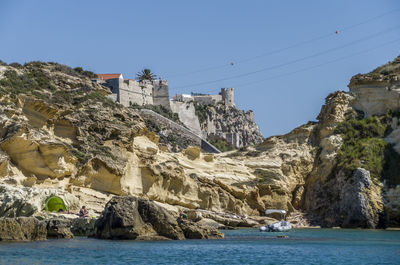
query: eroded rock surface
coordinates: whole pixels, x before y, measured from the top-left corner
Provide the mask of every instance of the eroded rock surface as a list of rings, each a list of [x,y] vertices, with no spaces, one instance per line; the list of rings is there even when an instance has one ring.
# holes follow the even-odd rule
[[[17,218],[0,218],[0,241],[31,241],[46,240],[47,231],[45,223],[40,221],[33,217],[19,217]]]
[[[194,223],[178,222],[174,216],[167,210],[153,202],[145,199],[129,196],[120,197],[116,196],[109,201],[106,205],[102,216],[96,221],[95,226],[94,237],[102,239],[121,239],[144,240],[155,240],[166,239],[181,240],[187,238],[220,238],[224,236],[214,228],[208,227],[202,227]]]
[[[46,222],[47,223],[46,227],[47,231],[47,238],[56,238],[61,239],[59,238],[64,238],[68,239],[69,238],[73,238],[74,236],[70,229],[71,225],[71,220],[65,219],[51,219]]]
[[[0,216],[39,216],[43,210],[45,200],[52,194],[62,198],[69,209],[76,211],[85,204],[93,216],[102,212],[106,203],[115,195],[142,197],[171,207],[167,210],[171,212],[187,211],[203,214],[195,222],[211,223],[210,219],[227,226],[255,226],[250,217],[254,216],[257,221],[267,208],[279,208],[295,214],[298,222],[302,224],[312,220],[316,225],[376,227],[379,219],[386,225],[392,226],[400,223],[399,191],[396,181],[389,184],[375,177],[359,191],[357,183],[362,183],[354,172],[343,171],[337,163],[337,157],[344,144],[343,134],[335,130],[352,114],[358,119],[386,111],[396,112],[400,109],[393,100],[398,84],[398,58],[394,64],[387,65],[370,74],[357,76],[350,83],[350,93],[339,91],[329,95],[317,118],[319,122],[310,122],[295,129],[286,135],[270,137],[258,145],[227,153],[211,155],[202,153],[191,147],[179,153],[172,153],[159,143],[159,135],[149,131],[138,113],[106,100],[107,90],[84,77],[69,74],[53,64],[34,64],[19,70],[8,65],[2,68],[2,78],[6,76],[4,71],[11,70],[20,76],[31,71],[48,78],[49,88],[30,90],[7,90],[0,99]],[[260,142],[256,128],[248,128],[246,121],[237,123],[234,112],[225,125],[223,121],[224,111],[214,109],[211,114],[218,122],[213,125],[217,130],[237,126],[250,133],[242,138],[242,142]],[[400,144],[398,117],[392,113],[392,121],[384,138],[398,153]],[[139,231],[132,230],[131,238],[147,233],[159,236],[159,231],[142,220]],[[363,169],[363,159],[359,159],[359,167]],[[126,219],[129,224],[138,221]],[[176,235],[185,236],[183,230]]]

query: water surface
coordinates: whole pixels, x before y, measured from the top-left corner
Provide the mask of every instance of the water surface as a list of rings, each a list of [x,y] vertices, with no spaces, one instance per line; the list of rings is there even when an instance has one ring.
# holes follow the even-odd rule
[[[82,238],[55,240],[49,240],[41,242],[17,243],[0,243],[0,264],[141,264],[400,264],[400,231],[327,229],[296,229],[286,233],[262,233],[255,229],[240,229],[242,230],[223,231],[225,235],[225,240],[194,240],[146,242],[101,240]],[[277,238],[277,235],[289,235],[289,238]]]

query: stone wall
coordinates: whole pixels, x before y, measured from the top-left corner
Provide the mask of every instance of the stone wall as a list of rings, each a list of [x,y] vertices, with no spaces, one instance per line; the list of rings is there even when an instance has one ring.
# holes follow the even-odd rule
[[[168,127],[173,130],[176,131],[176,134],[182,137],[186,138],[195,143],[202,148],[203,151],[213,153],[220,153],[220,151],[215,147],[209,143],[205,140],[199,135],[165,117],[151,110],[143,109],[141,109],[140,112],[142,117],[149,119],[151,119],[156,122],[159,123],[163,124],[164,126]]]
[[[199,135],[201,135],[201,131],[200,124],[198,118],[195,113],[195,108],[193,102],[186,102],[172,101],[170,102],[171,110],[175,113],[177,113],[181,122],[188,128],[192,131]]]
[[[213,105],[217,104],[217,103],[222,101],[222,96],[220,95],[200,95],[198,96],[192,96],[193,100],[201,104],[206,105]]]
[[[170,110],[169,97],[169,93],[168,82],[165,80],[152,80],[154,81],[144,80],[139,82],[133,79],[128,79],[116,78],[114,79],[109,79],[102,83],[106,86],[110,88],[112,93],[116,95],[116,101],[125,106],[130,106],[131,104],[146,105],[161,105]],[[115,99],[115,96],[111,97]]]
[[[221,88],[221,92],[218,94],[211,95],[207,94],[199,94],[193,93],[190,95],[183,94],[175,95],[173,98],[174,101],[188,102],[193,101],[203,105],[216,105],[221,102],[227,106],[235,106],[234,101],[234,89],[232,88]]]
[[[153,104],[156,105],[161,105],[168,109],[170,109],[169,95],[168,81],[166,80],[154,80],[152,81],[153,87]]]

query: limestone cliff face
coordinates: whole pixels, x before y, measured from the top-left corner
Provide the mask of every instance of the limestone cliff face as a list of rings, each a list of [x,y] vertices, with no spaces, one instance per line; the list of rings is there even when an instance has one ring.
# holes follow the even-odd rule
[[[67,201],[71,210],[78,210],[79,205],[85,205],[95,213],[100,213],[107,201],[114,195],[136,195],[172,205],[193,209],[202,209],[223,212],[258,215],[265,209],[259,198],[257,187],[242,185],[238,187],[232,186],[233,183],[245,183],[257,178],[243,161],[200,153],[199,148],[191,147],[180,153],[171,153],[158,144],[159,136],[149,131],[138,113],[131,109],[117,105],[106,98],[106,89],[60,65],[47,63],[33,63],[17,69],[9,66],[1,68],[3,78],[0,82],[0,91],[2,95],[0,99],[0,182],[7,196],[0,203],[0,215],[5,216],[34,215],[43,210],[45,199],[51,195],[59,195]]]
[[[356,96],[356,100],[354,101],[353,106],[356,109],[364,112],[366,116],[383,114],[388,110],[398,110],[400,107],[400,56],[391,62],[382,66],[367,74],[362,75],[360,74],[354,76],[351,80],[349,86],[350,92]]]
[[[334,130],[342,123],[347,120],[354,123],[358,119],[362,125],[362,118],[399,111],[397,90],[399,70],[399,57],[393,61],[365,75],[355,75],[349,84],[350,94],[338,93],[329,96],[318,117],[319,121],[316,131],[319,151],[315,159],[314,169],[306,178],[306,189],[303,208],[309,215],[309,221],[325,226],[362,227],[398,226],[399,222],[398,193],[396,186],[400,176],[397,167],[393,168],[393,162],[397,154],[388,152],[392,147],[398,152],[399,137],[397,137],[398,121],[396,116],[391,114],[384,117],[380,116],[374,119],[386,130],[383,135],[369,138],[361,135],[368,135],[368,127],[361,128],[354,127],[356,133],[353,139],[347,139],[346,148],[341,148],[344,143],[343,135],[346,131],[338,132]],[[350,171],[344,166],[349,163],[351,158],[360,167]],[[377,168],[376,176],[371,179],[370,172],[362,167]],[[371,149],[378,141],[382,147],[386,145],[385,150]],[[354,111],[358,111],[358,118],[345,117],[351,116]],[[378,167],[371,165],[371,158],[378,163]],[[371,156],[365,156],[364,150],[370,150]],[[338,155],[341,151],[341,160],[338,164]],[[352,157],[359,151],[359,157]],[[345,153],[352,149],[353,154]],[[384,139],[389,144],[384,144]],[[347,156],[347,160],[342,159]]]
[[[106,98],[107,92],[100,85],[91,83],[88,78],[81,76],[55,64],[35,63],[18,69],[8,66],[0,68],[0,188],[3,192],[0,198],[0,216],[26,216],[39,214],[43,207],[43,202],[50,194],[62,197],[73,210],[84,204],[94,213],[100,214],[105,204],[113,195],[133,195],[150,199],[171,207],[201,211],[205,215],[220,218],[208,211],[233,213],[237,215],[263,215],[265,209],[272,208],[287,209],[290,214],[289,219],[298,224],[312,224],[325,226],[362,227],[399,226],[400,222],[400,202],[399,198],[400,170],[396,163],[400,144],[398,108],[390,103],[393,98],[384,96],[380,104],[394,113],[378,116],[373,115],[382,113],[365,104],[377,99],[366,93],[353,93],[350,83],[350,93],[338,91],[329,95],[317,118],[319,122],[311,122],[297,128],[285,135],[272,137],[263,140],[251,113],[245,113],[234,108],[221,105],[204,107],[201,122],[202,130],[215,133],[231,131],[240,133],[241,144],[259,143],[254,146],[216,155],[201,153],[198,147],[189,147],[178,153],[171,153],[159,143],[159,135],[149,131],[140,115],[136,111],[117,105]],[[364,84],[368,86],[369,78],[358,77]],[[350,145],[355,152],[346,154]],[[370,119],[363,119],[367,115],[374,116]],[[393,166],[388,170],[387,163]]]

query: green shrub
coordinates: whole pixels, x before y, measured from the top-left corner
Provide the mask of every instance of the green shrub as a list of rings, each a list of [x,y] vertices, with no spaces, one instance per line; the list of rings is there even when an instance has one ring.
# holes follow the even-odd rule
[[[376,180],[387,180],[390,186],[400,184],[400,155],[393,149],[392,145],[387,143],[384,139],[385,135],[389,132],[390,126],[390,122],[395,113],[388,112],[388,114],[378,117],[372,117],[365,119],[359,120],[352,118],[340,123],[334,132],[342,134],[343,140],[343,144],[338,152],[336,170],[345,170],[346,174],[350,176],[356,168],[361,167],[370,171],[371,177]]]
[[[210,105],[205,105],[194,102],[195,112],[195,113],[199,120],[200,124],[202,124],[206,122],[208,118],[208,106]]]
[[[15,68],[19,68],[19,69],[24,67],[19,63],[15,62],[12,63],[11,63],[8,65]]]
[[[91,78],[96,78],[97,76],[94,72],[85,70],[81,67],[77,67],[73,69],[74,71],[80,75],[85,76]]]
[[[4,72],[3,79],[0,80],[0,94],[3,95],[8,94],[14,98],[17,94],[24,93],[29,93],[36,90],[44,89],[48,89],[53,90],[54,88],[49,78],[43,73],[39,70],[33,70],[23,74],[19,75],[16,71],[12,70],[8,70]]]
[[[180,124],[181,124],[179,117],[177,113],[174,113],[170,110],[161,105],[139,105],[135,103],[129,105],[133,109],[148,109],[153,111],[171,120]]]
[[[73,76],[77,76],[77,73],[69,66],[61,64],[55,63],[54,62],[54,66],[52,70],[55,71],[61,72],[66,74],[69,75]]]
[[[218,136],[209,136],[207,140],[207,141],[213,145],[219,150],[222,152],[224,152],[231,151],[235,149],[232,145],[223,138]]]

